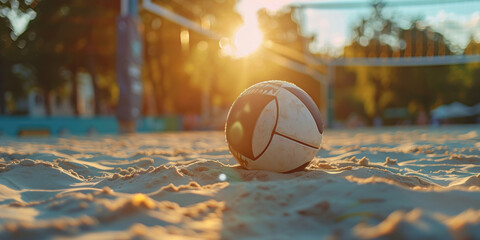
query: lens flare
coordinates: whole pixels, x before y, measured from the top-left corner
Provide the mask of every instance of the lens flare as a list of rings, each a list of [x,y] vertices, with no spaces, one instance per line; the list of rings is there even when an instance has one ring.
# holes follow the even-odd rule
[[[219,176],[219,180],[222,181],[226,181],[227,177],[227,175],[223,173],[222,172]]]
[[[243,57],[251,54],[257,50],[261,46],[263,39],[262,33],[256,24],[249,24],[241,27],[236,33],[234,37],[234,41],[233,41],[235,49],[235,57]]]

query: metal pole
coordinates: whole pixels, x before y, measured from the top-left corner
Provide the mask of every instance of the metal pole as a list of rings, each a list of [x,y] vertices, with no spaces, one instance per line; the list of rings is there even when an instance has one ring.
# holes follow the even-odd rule
[[[327,96],[328,94],[327,101],[327,123],[330,128],[333,128],[335,118],[334,117],[334,89],[335,73],[336,69],[334,65],[329,65],[328,68],[328,84],[326,85],[327,89]]]
[[[138,0],[128,0],[128,15],[129,15],[134,18],[137,18],[138,16]]]
[[[136,131],[136,122],[141,116],[141,105],[143,89],[141,80],[142,52],[142,43],[139,31],[138,10],[138,0],[121,0],[121,13],[117,21],[117,57],[116,66],[117,80],[119,88],[119,99],[117,103],[117,116],[120,133],[132,133]]]
[[[130,0],[121,0],[121,16],[127,16],[128,14],[128,1]]]

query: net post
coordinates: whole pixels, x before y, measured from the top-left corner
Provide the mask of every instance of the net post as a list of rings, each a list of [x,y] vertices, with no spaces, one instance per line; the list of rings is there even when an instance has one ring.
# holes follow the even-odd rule
[[[121,5],[122,9],[120,15],[117,20],[117,33],[116,68],[117,80],[119,88],[119,98],[117,102],[116,116],[119,128],[119,133],[134,133],[136,130],[136,122],[141,117],[141,113],[143,88],[141,79],[142,59],[142,44],[140,30],[140,23],[138,20],[138,0],[122,0]]]
[[[335,74],[336,68],[334,67],[336,66],[331,63],[329,63],[328,68],[328,79],[326,87],[327,87],[327,123],[328,127],[333,128],[334,126],[334,89],[333,87],[335,78]]]

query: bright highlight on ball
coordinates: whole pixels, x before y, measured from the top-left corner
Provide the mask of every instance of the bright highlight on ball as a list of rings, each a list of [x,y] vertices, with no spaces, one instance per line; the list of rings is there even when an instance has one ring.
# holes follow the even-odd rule
[[[231,152],[235,158],[244,168],[274,171],[279,172],[290,172],[304,169],[314,157],[319,150],[322,138],[323,128],[320,112],[312,99],[305,91],[290,83],[275,80],[258,83],[245,90],[234,102],[228,114],[225,128],[226,138]]]

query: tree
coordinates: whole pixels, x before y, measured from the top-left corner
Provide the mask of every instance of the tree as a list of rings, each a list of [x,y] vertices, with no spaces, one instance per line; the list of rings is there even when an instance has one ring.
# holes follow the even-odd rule
[[[450,99],[455,99],[458,93],[461,82],[452,82],[448,77],[452,68],[445,66],[404,67],[395,69],[396,80],[392,86],[396,91],[396,104],[402,106],[408,106],[411,113],[420,111],[424,111],[429,115],[430,111],[434,106],[451,101]],[[417,20],[412,23],[410,29],[401,29],[399,37],[405,43],[405,49],[400,53],[402,57],[421,56],[436,56],[449,55],[453,54],[449,47],[449,44],[442,34],[436,32],[428,26],[425,28],[420,20]]]
[[[143,10],[140,14],[145,27],[144,50],[145,56],[144,69],[146,73],[144,77],[144,85],[151,88],[145,88],[145,102],[150,105],[144,107],[144,113],[155,114],[197,114],[201,112],[201,100],[206,91],[211,91],[208,101],[213,103],[213,99],[222,99],[219,101],[231,101],[231,85],[223,83],[235,83],[235,79],[229,78],[223,75],[229,74],[226,68],[231,65],[231,60],[221,55],[218,40],[209,39],[150,12]],[[235,11],[236,0],[216,1],[204,1],[179,0],[156,2],[164,7],[193,21],[223,36],[232,36],[234,30],[241,24],[241,18]],[[223,99],[228,95],[228,100]],[[224,91],[230,93],[224,95]]]
[[[467,64],[460,66],[456,66],[452,71],[459,74],[452,74],[450,79],[454,79],[458,82],[463,80],[465,84],[463,90],[465,94],[461,96],[461,101],[468,105],[474,105],[480,103],[480,96],[478,92],[480,88],[480,62],[475,62]],[[480,42],[475,41],[474,37],[470,37],[470,40],[465,49],[464,52],[465,55],[480,55]]]
[[[380,1],[376,1],[372,6],[372,13],[369,17],[362,19],[361,23],[353,29],[353,35],[352,44],[344,48],[344,57],[391,57],[394,53],[400,49],[399,29],[396,23],[392,20],[385,17],[383,13],[384,4]],[[383,110],[393,99],[393,93],[391,87],[393,75],[392,67],[354,67],[349,70],[356,72],[356,83],[353,94],[364,104],[363,110],[369,118],[373,118],[381,115]]]
[[[67,2],[56,0],[40,1],[35,9],[37,16],[27,29],[26,34],[35,36],[34,40],[28,47],[30,56],[24,60],[36,70],[36,86],[44,91],[46,102],[47,115],[51,113],[49,101],[50,94],[70,81],[73,90],[71,94],[75,114],[79,113],[77,101],[77,72],[84,71],[90,74],[94,91],[94,98],[95,114],[101,114],[100,106],[101,100],[98,78],[100,72],[112,75],[114,66],[115,50],[115,34],[116,18],[119,7],[117,2],[107,1],[101,1],[89,2],[76,0]],[[60,74],[66,71],[70,74]]]
[[[411,114],[421,111],[428,113],[435,106],[455,98],[462,83],[448,78],[450,70],[450,66],[402,67],[384,67],[353,67],[346,69],[355,73],[356,77],[354,91],[355,95],[363,104],[363,109],[368,117],[382,116],[384,109],[391,107],[408,107]],[[401,29],[393,19],[386,18],[382,11],[383,3],[379,1],[373,4],[373,12],[370,17],[364,18],[359,25],[354,28],[352,43],[344,49],[344,57],[368,57],[379,58],[388,57],[392,58],[399,57],[413,57],[447,55],[453,54],[449,47],[449,43],[443,35],[424,25],[421,19],[414,19],[408,29]]]
[[[302,65],[308,65],[308,61],[304,57],[311,55],[309,47],[311,42],[314,40],[314,36],[306,36],[301,33],[301,28],[297,13],[294,8],[287,8],[281,11],[273,12],[262,9],[258,12],[259,27],[263,33],[264,41],[268,43],[273,43],[269,50],[263,49],[260,51],[272,51]],[[293,70],[280,65],[272,61],[268,58],[263,57],[256,60],[249,69],[255,69],[257,72],[250,77],[254,80],[252,83],[268,80],[276,79],[288,81],[294,83],[306,91],[314,100],[320,109],[326,109],[326,103],[322,101],[324,99],[321,92],[325,92],[322,85],[310,76]],[[260,52],[260,54],[266,54],[266,52]]]
[[[29,71],[24,71],[24,73],[18,70],[25,69],[25,65],[23,65],[21,61],[22,57],[28,55],[28,50],[24,47],[31,42],[33,37],[22,33],[25,26],[21,26],[12,22],[17,18],[21,18],[27,22],[35,18],[36,14],[32,9],[36,2],[31,2],[11,0],[12,1],[0,1],[0,49],[3,49],[0,52],[0,115],[7,113],[7,104],[6,99],[7,93],[15,99],[25,96],[29,86]]]

